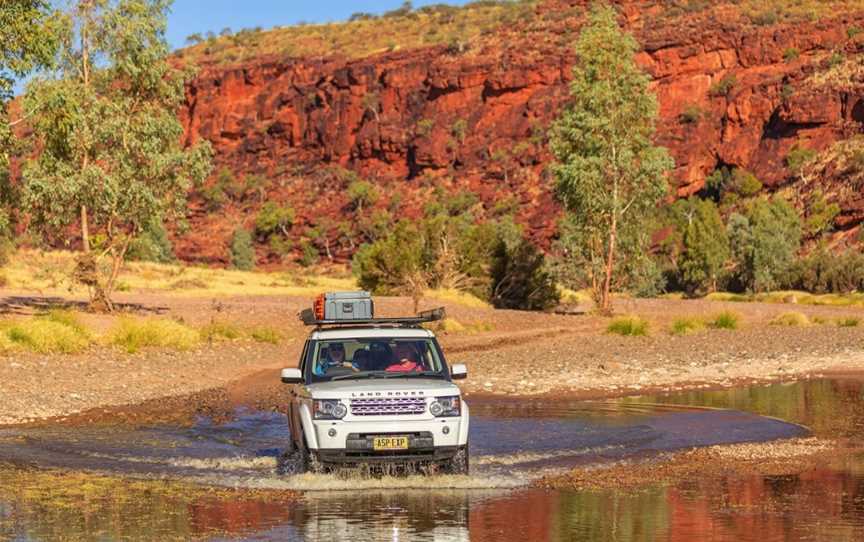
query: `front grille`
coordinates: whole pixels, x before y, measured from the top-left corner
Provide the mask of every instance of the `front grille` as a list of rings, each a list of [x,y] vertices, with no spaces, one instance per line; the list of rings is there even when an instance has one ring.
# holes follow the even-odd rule
[[[358,399],[351,399],[350,404],[352,415],[359,416],[394,415],[414,415],[423,414],[426,410],[426,403],[425,398],[419,397],[402,397],[398,398],[380,398]]]

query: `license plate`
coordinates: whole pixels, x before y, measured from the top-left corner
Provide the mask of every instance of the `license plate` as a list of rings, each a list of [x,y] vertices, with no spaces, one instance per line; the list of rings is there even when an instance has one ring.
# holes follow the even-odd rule
[[[390,450],[401,450],[408,449],[409,445],[409,441],[408,437],[402,436],[400,437],[376,437],[373,441],[373,449],[377,451]]]

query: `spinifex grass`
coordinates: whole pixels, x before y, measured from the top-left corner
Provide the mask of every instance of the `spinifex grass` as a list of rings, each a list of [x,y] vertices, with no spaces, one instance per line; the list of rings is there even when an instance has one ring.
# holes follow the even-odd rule
[[[686,335],[697,332],[705,328],[705,323],[702,319],[695,317],[681,317],[674,320],[669,331],[674,335]]]
[[[805,314],[798,312],[787,312],[777,316],[770,321],[771,325],[785,326],[790,327],[805,327],[811,325],[811,322]]]
[[[201,342],[201,333],[177,321],[166,319],[149,318],[145,319],[123,318],[113,332],[111,336],[111,343],[124,349],[130,353],[134,353],[145,347],[161,347],[179,350],[189,350]]]
[[[607,328],[607,333],[625,336],[648,336],[649,325],[648,321],[637,316],[625,316],[614,318]]]
[[[708,321],[708,325],[713,328],[720,329],[734,330],[738,328],[740,320],[740,316],[738,314],[731,311],[723,311],[723,312],[716,314],[713,318]]]
[[[83,351],[92,344],[92,335],[81,323],[73,312],[56,310],[34,318],[0,323],[0,351],[20,349],[43,354],[56,353],[70,354]]]

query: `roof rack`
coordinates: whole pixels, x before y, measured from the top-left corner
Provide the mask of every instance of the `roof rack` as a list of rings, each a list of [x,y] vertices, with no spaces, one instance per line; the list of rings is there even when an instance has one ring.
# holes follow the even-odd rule
[[[420,312],[414,317],[381,318],[359,319],[317,319],[313,309],[304,309],[299,313],[299,317],[303,324],[309,326],[340,326],[347,327],[370,326],[386,325],[410,327],[417,327],[419,324],[442,320],[446,317],[446,312],[444,307],[440,307],[435,309]]]

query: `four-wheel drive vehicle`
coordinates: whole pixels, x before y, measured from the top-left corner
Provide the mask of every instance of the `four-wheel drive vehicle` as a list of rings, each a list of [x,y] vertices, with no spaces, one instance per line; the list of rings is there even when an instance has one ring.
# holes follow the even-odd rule
[[[303,323],[315,327],[305,343],[298,368],[282,370],[282,382],[291,385],[288,417],[291,435],[291,453],[298,455],[304,470],[319,472],[333,466],[376,463],[438,465],[444,472],[466,474],[469,467],[468,439],[469,411],[454,380],[467,377],[465,365],[449,366],[433,333],[421,327],[422,323],[444,318],[443,308],[406,318],[374,318],[372,300],[367,292],[327,294],[316,299],[314,309],[301,312]]]

